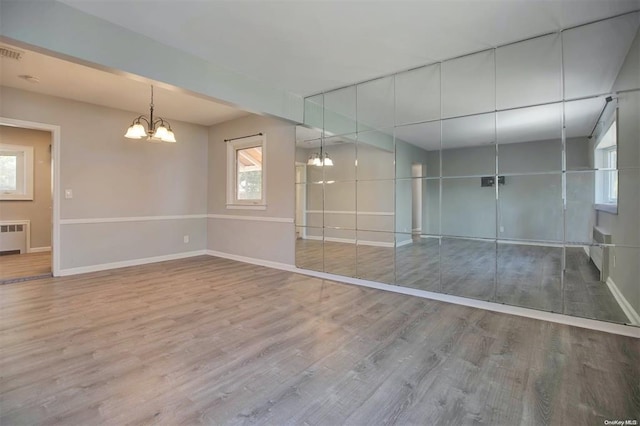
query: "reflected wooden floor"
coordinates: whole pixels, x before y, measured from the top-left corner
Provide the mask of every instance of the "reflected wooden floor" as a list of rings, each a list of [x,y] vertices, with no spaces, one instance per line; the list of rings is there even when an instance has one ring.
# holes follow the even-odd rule
[[[599,280],[599,273],[581,247],[571,247],[566,249],[566,272],[562,274],[562,248],[500,243],[485,241],[444,238],[441,245],[436,238],[414,238],[413,243],[394,248],[363,246],[345,243],[325,242],[324,250],[322,241],[298,239],[296,243],[296,265],[302,268],[328,272],[429,291],[437,292],[601,320],[624,323],[629,321],[606,285]]]
[[[4,281],[11,281],[22,278],[40,276],[51,274],[51,252],[42,252],[38,253],[31,253],[0,256],[0,283]]]
[[[539,425],[556,424],[602,425],[605,419],[633,419],[640,413],[640,340],[333,282],[212,257],[201,257],[0,287],[0,425],[41,424],[89,425],[94,424],[217,424],[324,425],[433,424]]]

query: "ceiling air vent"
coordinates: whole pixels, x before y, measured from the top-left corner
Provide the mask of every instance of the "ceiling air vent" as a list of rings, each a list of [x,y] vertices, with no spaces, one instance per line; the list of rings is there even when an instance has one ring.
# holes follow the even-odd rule
[[[0,57],[14,59],[16,60],[20,60],[23,56],[24,52],[5,46],[0,46]]]

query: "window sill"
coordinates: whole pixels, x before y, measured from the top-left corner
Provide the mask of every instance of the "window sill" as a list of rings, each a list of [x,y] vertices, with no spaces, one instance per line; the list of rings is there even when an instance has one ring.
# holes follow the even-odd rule
[[[240,204],[226,204],[226,209],[247,210],[266,210],[267,206],[266,205],[262,205]]]
[[[617,215],[618,213],[618,208],[617,204],[595,204],[595,210],[598,211],[604,212]]]

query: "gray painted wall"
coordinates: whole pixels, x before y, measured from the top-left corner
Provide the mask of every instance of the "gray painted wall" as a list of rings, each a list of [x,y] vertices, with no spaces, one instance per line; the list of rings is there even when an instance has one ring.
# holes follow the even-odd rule
[[[208,202],[207,213],[219,215],[257,217],[255,221],[241,220],[226,218],[209,218],[207,224],[208,234],[207,247],[211,250],[293,265],[295,230],[293,222],[294,215],[295,137],[295,126],[288,122],[268,117],[252,115],[229,121],[209,128],[208,173],[208,190],[206,198]],[[267,185],[266,189],[267,203],[266,210],[242,210],[226,208],[226,144],[223,140],[255,134],[263,133],[267,139],[266,165]],[[264,217],[287,219],[292,223],[271,222],[259,220]]]
[[[0,143],[15,145],[30,146],[34,148],[34,197],[32,201],[24,200],[17,201],[5,200],[0,200],[0,220],[30,220],[31,234],[30,244],[31,248],[51,247],[52,224],[51,155],[49,147],[51,143],[51,133],[43,131],[5,126],[0,126]]]
[[[206,214],[208,133],[206,127],[171,120],[177,139],[177,144],[155,143],[125,139],[123,135],[132,118],[141,113],[124,111],[3,87],[1,93],[0,116],[29,121],[59,125],[61,129],[60,171],[61,219],[77,219]],[[124,222],[120,223],[61,225],[61,269],[107,263],[114,260],[130,260],[206,249],[206,219],[173,220],[164,226],[157,221]],[[64,199],[64,189],[73,189],[73,199]],[[190,235],[190,243],[183,243],[183,235]]]

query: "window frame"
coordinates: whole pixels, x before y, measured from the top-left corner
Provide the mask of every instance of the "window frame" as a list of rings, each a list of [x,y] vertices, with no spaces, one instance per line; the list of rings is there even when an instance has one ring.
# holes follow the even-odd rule
[[[607,170],[607,172],[603,178],[602,200],[605,204],[616,205],[618,200],[617,193],[617,179],[613,173],[617,174],[617,144],[606,148],[602,150],[604,165]],[[612,156],[616,156],[615,165],[612,165]],[[616,195],[614,199],[613,195],[614,191]],[[614,184],[616,188],[614,189]]]
[[[265,210],[267,206],[266,192],[267,186],[267,175],[266,171],[267,159],[267,144],[266,135],[256,135],[227,141],[227,192],[226,209],[242,209]],[[261,147],[262,151],[262,185],[261,192],[262,198],[259,200],[250,200],[238,199],[237,186],[237,151],[241,149]]]
[[[618,184],[617,176],[618,128],[617,106],[608,115],[608,117],[602,123],[601,130],[597,136],[594,148],[594,157],[596,169],[595,190],[595,206],[596,210],[617,214],[618,202],[618,197],[613,198],[613,183]],[[615,167],[612,167],[612,155],[615,151],[616,161]],[[613,141],[606,139],[607,135],[613,130]]]
[[[16,165],[17,183],[16,181],[17,190],[0,190],[0,201],[10,201],[14,200],[23,201],[32,201],[34,198],[34,148],[31,146],[4,144],[0,144],[0,153],[4,154],[9,153],[15,153],[18,158]]]

